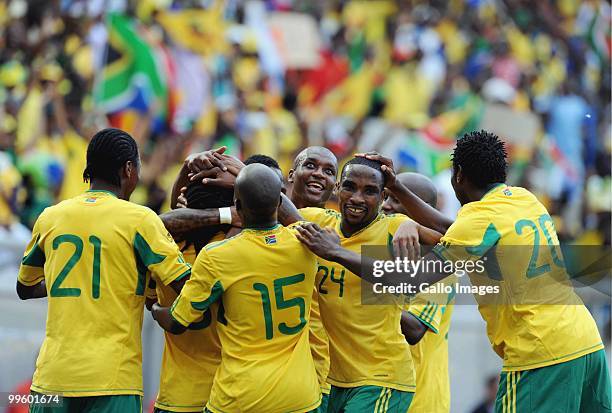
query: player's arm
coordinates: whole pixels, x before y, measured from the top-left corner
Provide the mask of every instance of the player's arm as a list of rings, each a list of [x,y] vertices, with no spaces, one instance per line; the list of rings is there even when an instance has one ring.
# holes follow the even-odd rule
[[[395,179],[395,183],[387,188],[406,209],[411,217],[416,221],[423,225],[427,226],[436,232],[443,233],[452,225],[453,221],[449,219],[437,210],[422,200],[400,182]]]
[[[171,313],[171,307],[161,307],[158,303],[154,303],[152,306],[151,312],[154,320],[165,330],[171,333],[176,335],[181,334],[187,330],[187,326],[185,326],[174,319]]]
[[[204,248],[198,256],[194,265],[194,272],[171,307],[163,307],[156,303],[152,305],[152,316],[163,329],[173,334],[180,334],[184,332],[190,324],[198,320],[209,307],[220,298],[223,291],[223,287],[220,280],[215,278],[211,269],[214,267]]]
[[[220,212],[219,208],[201,209],[183,208],[179,208],[160,215],[160,218],[166,228],[172,235],[176,239],[181,239],[188,232],[209,226],[217,225],[221,224]],[[232,225],[240,225],[240,219],[234,207],[230,207]]]
[[[381,282],[381,278],[373,275],[374,264],[375,260],[369,257],[361,255],[341,247],[338,234],[334,231],[328,228],[321,229],[317,224],[309,223],[296,227],[298,239],[308,247],[313,252],[320,257],[326,260],[336,262],[366,281],[373,283]],[[424,283],[433,284],[453,274],[453,271],[444,271],[445,265],[438,265],[434,267],[444,270],[438,273],[427,272],[429,273],[420,272],[409,276],[405,274],[388,273],[389,276],[407,276],[401,280],[410,285],[414,285],[415,290],[420,285]],[[423,261],[442,261],[439,257],[432,252],[423,257]],[[422,268],[427,268],[429,265],[423,265]]]
[[[43,243],[41,239],[41,222],[44,218],[44,211],[36,222],[34,226],[31,239],[27,246],[22,260],[17,279],[16,288],[17,295],[23,300],[37,298],[42,298],[47,296],[46,286],[44,272],[44,266],[46,259]]]
[[[278,220],[282,225],[287,226],[294,223],[298,221],[303,221],[304,219],[301,215],[298,210],[289,198],[285,194],[281,194],[281,203],[278,209]]]
[[[407,311],[402,311],[401,319],[400,322],[401,330],[407,341],[410,345],[414,345],[418,343],[424,336],[428,329],[426,325],[422,323],[419,319]]]
[[[151,275],[155,280],[169,286],[179,294],[185,281],[191,275],[191,266],[184,259],[180,250],[158,216],[152,211],[148,211],[138,226],[134,238],[133,243],[139,265],[139,277],[137,290],[144,296],[146,291],[146,270],[150,271]]]
[[[43,298],[47,296],[47,291],[45,282],[44,280],[34,285],[29,286],[22,284],[18,280],[17,283],[16,289],[18,297],[22,300],[32,299],[37,298]]]
[[[411,217],[420,224],[430,228],[442,234],[452,225],[453,221],[425,202],[399,182],[396,178],[392,160],[374,152],[363,154],[358,154],[355,156],[362,156],[382,163],[382,169],[385,175],[385,186],[397,199],[406,209]]]

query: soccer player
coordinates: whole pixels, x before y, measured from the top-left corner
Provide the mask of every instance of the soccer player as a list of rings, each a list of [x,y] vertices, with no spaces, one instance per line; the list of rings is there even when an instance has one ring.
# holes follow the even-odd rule
[[[160,283],[171,286],[178,291],[191,270],[157,215],[148,208],[127,202],[138,182],[140,165],[137,144],[129,134],[117,129],[104,129],[95,134],[87,149],[87,165],[82,177],[90,183],[90,191],[46,209],[37,220],[18,275],[17,292],[21,299],[48,297],[46,335],[39,354],[31,388],[32,393],[64,395],[63,405],[54,407],[32,404],[31,412],[69,411],[90,412],[140,412],[142,408],[142,368],[141,331],[148,272]]]
[[[289,172],[288,176],[289,188],[289,197],[296,208],[316,207],[323,208],[331,196],[336,182],[338,163],[334,154],[328,148],[317,146],[311,146],[301,151],[295,158],[293,167]]]
[[[317,282],[322,319],[329,338],[331,364],[327,381],[331,384],[328,412],[407,411],[415,390],[415,379],[409,347],[400,331],[401,303],[382,305],[362,305],[361,280],[347,268],[330,261],[320,260]],[[332,229],[340,236],[342,246],[353,251],[360,251],[362,245],[377,245],[388,246],[399,227],[404,223],[420,228],[403,215],[381,215],[380,210],[383,200],[384,174],[381,168],[381,163],[363,158],[354,158],[347,162],[342,171],[338,191],[340,212],[315,208],[301,209],[298,215],[290,220],[304,219]]]
[[[338,166],[336,157],[327,148],[316,146],[303,149],[295,158],[293,167],[289,172],[288,180],[289,184],[289,198],[298,208],[313,207],[323,208],[330,197],[335,186]],[[318,411],[326,412],[330,386],[326,381],[329,368],[329,359],[328,338],[321,320],[318,303],[318,293],[314,287],[311,307],[310,324],[311,333],[309,337],[316,369],[321,386],[322,401]],[[175,229],[186,228],[197,228],[201,225],[209,225],[212,221],[206,217],[221,217],[225,213],[217,213],[217,209],[190,211],[180,210],[172,211],[161,217],[172,234]],[[198,167],[219,168],[215,171],[220,175],[217,181],[207,180],[207,185],[224,184],[232,179],[229,175],[221,172],[223,165],[219,166],[216,161],[224,162],[229,159],[225,156],[215,155],[216,151],[203,152],[197,156],[191,155],[188,159]],[[282,173],[274,159],[264,155],[254,155],[245,160],[245,164],[256,163],[261,163],[271,168],[282,178]],[[238,221],[233,210],[231,217],[231,223],[235,225]],[[209,175],[205,172],[194,180]],[[204,165],[208,159],[211,165]]]
[[[217,331],[218,304],[213,304],[198,321],[190,324],[187,331],[180,335],[165,333],[165,343],[161,366],[159,390],[155,405],[155,413],[174,412],[202,412],[209,397],[215,373],[221,359],[221,347]],[[205,186],[198,182],[191,182],[184,193],[189,206],[195,209],[228,207],[233,205],[233,190],[216,186]],[[197,255],[207,243],[224,239],[231,227],[227,225],[215,225],[195,229],[183,234],[182,251],[185,259],[189,264],[193,264]],[[173,289],[163,285],[157,285],[156,294],[148,295],[147,299],[157,301],[163,306],[171,306],[178,295]]]
[[[414,363],[416,375],[417,391],[410,406],[410,412],[450,412],[450,387],[448,369],[448,337],[455,293],[454,291],[443,297],[436,294],[429,300],[427,294],[418,294],[410,304],[407,311],[402,312],[402,331],[411,345],[410,349]],[[421,174],[408,172],[397,174],[397,178],[399,182],[431,207],[435,207],[437,199],[437,191],[435,186],[429,178]],[[387,190],[382,208],[384,213],[389,214],[397,213],[409,215],[408,210]],[[448,284],[454,284],[454,277],[448,277]]]
[[[313,146],[304,149],[296,156],[293,166],[288,175],[289,189],[289,197],[297,208],[304,208],[311,207],[324,208],[332,194],[336,181],[338,165],[335,155],[325,147]],[[327,381],[330,363],[329,352],[329,340],[321,318],[319,303],[319,293],[315,285],[313,292],[310,317],[310,344],[322,394],[322,401],[318,411],[322,413],[327,413],[331,385]]]
[[[474,295],[479,303],[479,310],[487,325],[487,333],[494,350],[504,361],[496,403],[496,412],[524,412],[565,411],[603,412],[611,410],[611,384],[602,341],[592,316],[567,282],[567,276],[558,246],[559,242],[550,217],[544,206],[527,189],[505,185],[507,164],[504,144],[498,137],[485,131],[471,133],[458,140],[452,157],[453,167],[452,184],[458,199],[462,205],[455,222],[449,225],[448,220],[392,178],[392,163],[379,155],[366,155],[384,162],[390,190],[416,219],[440,228],[448,227],[440,243],[433,252],[423,257],[426,261],[457,262],[462,259],[479,260],[485,256],[497,262],[489,267],[488,276],[497,280],[500,291],[496,302],[489,297]],[[366,279],[372,279],[367,272],[361,272],[361,256],[339,246],[339,240],[330,232],[309,225],[300,231],[307,245],[319,255],[352,269]],[[422,273],[407,281],[415,285],[435,282],[448,275],[442,270],[440,274]],[[469,273],[473,283],[481,282],[480,276]]]
[[[308,340],[308,319],[316,268],[316,257],[298,241],[292,230],[277,224],[277,209],[281,199],[281,181],[270,168],[254,163],[243,168],[236,179],[235,190],[235,205],[245,229],[234,237],[207,245],[197,257],[192,276],[171,308],[153,305],[153,316],[165,330],[175,333],[181,333],[215,302],[219,302],[219,323],[223,325],[218,330],[222,347],[222,360],[217,372],[206,409],[215,413],[244,411],[263,412],[306,412],[317,408],[321,399],[320,390]]]

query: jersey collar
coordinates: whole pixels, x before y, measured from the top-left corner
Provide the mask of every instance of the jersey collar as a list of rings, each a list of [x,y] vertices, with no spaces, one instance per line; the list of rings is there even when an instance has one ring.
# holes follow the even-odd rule
[[[116,194],[110,191],[104,190],[96,190],[91,189],[84,191],[87,193],[103,193],[111,195],[116,198],[118,198]]]
[[[386,216],[384,214],[379,212],[378,216],[371,222],[365,227],[359,230],[348,237],[345,236],[342,231],[341,226],[342,218],[337,222],[336,227],[336,231],[339,235],[341,238],[346,239],[354,237],[360,234],[371,227],[380,220]]]
[[[482,200],[483,200],[487,197],[493,193],[502,186],[506,187],[508,186],[504,183],[498,183],[493,186],[485,193],[481,199]]]

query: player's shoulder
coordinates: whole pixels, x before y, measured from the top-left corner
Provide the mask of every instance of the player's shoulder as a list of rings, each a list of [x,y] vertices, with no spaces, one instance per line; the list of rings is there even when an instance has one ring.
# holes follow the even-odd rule
[[[385,214],[381,213],[377,219],[378,225],[382,225],[387,227],[390,233],[394,233],[401,224],[408,221],[412,221],[409,217],[403,214],[399,213]]]
[[[244,238],[244,231],[243,231],[231,237],[220,240],[211,242],[206,245],[202,250],[205,254],[209,256],[214,255],[220,255],[228,253],[236,253],[236,248],[241,246]]]
[[[337,221],[341,219],[341,214],[337,211],[332,209],[328,209],[315,207],[307,207],[298,210],[305,220],[319,224],[328,224]]]

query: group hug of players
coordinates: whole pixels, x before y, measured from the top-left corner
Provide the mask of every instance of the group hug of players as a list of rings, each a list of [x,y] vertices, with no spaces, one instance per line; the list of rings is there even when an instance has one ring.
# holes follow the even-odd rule
[[[145,306],[166,333],[156,411],[233,413],[348,412],[449,412],[447,336],[454,295],[434,302],[419,294],[387,305],[362,304],[362,280],[371,278],[362,265],[361,246],[386,245],[398,256],[416,258],[420,244],[436,246],[421,259],[444,261],[459,259],[456,250],[469,250],[469,259],[479,259],[497,245],[559,245],[546,208],[525,188],[506,186],[506,150],[497,136],[484,131],[470,133],[459,139],[452,157],[452,185],[462,206],[454,222],[435,209],[436,190],[428,179],[418,174],[395,174],[391,160],[374,153],[355,155],[339,172],[336,157],[324,147],[310,147],[298,154],[286,180],[273,158],[254,156],[243,163],[223,153],[223,148],[188,156],[172,190],[172,211],[158,216],[148,208],[128,202],[138,182],[140,163],[136,141],[118,128],[98,131],[89,144],[84,179],[90,183],[90,191],[45,210],[37,220],[18,275],[17,292],[21,299],[48,297],[46,335],[39,354],[30,392],[63,395],[62,405],[31,404],[31,412],[139,412],[143,409],[141,330]],[[603,344],[592,316],[570,287],[559,284],[557,294],[567,299],[567,305],[499,303],[478,305],[493,349],[503,360],[495,412],[610,412],[610,381]],[[541,248],[538,263],[528,256],[499,257],[502,292],[528,296],[543,286],[541,273],[564,273],[563,262],[548,248]],[[405,281],[413,284],[447,282],[454,274],[419,273]],[[324,208],[334,191],[340,212]]]

